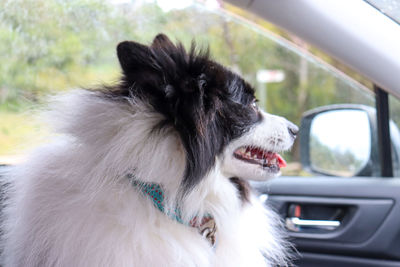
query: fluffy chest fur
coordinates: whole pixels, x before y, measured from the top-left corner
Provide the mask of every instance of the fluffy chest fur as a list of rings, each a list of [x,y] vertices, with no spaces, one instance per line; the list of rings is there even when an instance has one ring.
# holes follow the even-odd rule
[[[124,182],[100,189],[96,192],[85,192],[76,184],[72,184],[68,181],[56,181],[52,178],[47,181],[43,177],[42,184],[34,184],[41,189],[29,191],[15,208],[24,211],[19,221],[13,221],[13,239],[6,249],[7,255],[13,255],[5,266],[267,266],[259,248],[273,257],[280,256],[281,245],[276,235],[273,214],[268,214],[261,206],[250,204],[243,206],[237,195],[236,189],[229,184],[219,184],[220,191],[205,195],[203,202],[208,204],[218,226],[217,243],[214,249],[194,228],[188,227],[171,220],[158,210],[145,198]],[[52,193],[43,195],[44,190]]]

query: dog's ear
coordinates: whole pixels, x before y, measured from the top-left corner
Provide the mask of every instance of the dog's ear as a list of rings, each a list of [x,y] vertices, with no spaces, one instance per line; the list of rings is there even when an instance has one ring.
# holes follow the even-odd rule
[[[171,54],[176,47],[165,34],[159,33],[154,39],[150,47],[131,41],[125,41],[120,43],[117,47],[117,54],[121,67],[125,73],[129,73],[140,70],[139,71],[152,69],[155,70],[159,69],[156,58],[154,58],[158,56],[153,53],[155,51],[163,51],[164,57]]]
[[[146,94],[153,98],[155,97],[160,101],[167,101],[171,107],[175,105],[179,95],[177,89],[181,89],[181,83],[186,82],[187,76],[186,71],[188,63],[188,57],[186,52],[181,44],[174,45],[166,35],[162,34],[158,34],[154,39],[150,46],[143,45],[132,41],[127,41],[120,43],[117,47],[117,54],[123,72],[121,93],[125,96],[135,94],[139,92]]]
[[[175,46],[168,37],[164,34],[160,33],[154,39],[152,43],[151,47],[157,49],[170,50],[174,48],[175,48]]]
[[[158,60],[157,55],[151,47],[130,41],[126,41],[120,43],[117,47],[117,54],[123,73],[121,87],[119,93],[124,96],[134,95],[139,91],[145,92],[146,94],[157,95],[158,99],[161,95],[165,95],[162,84],[164,83],[165,78],[163,74],[163,68],[165,67],[160,65]]]
[[[117,49],[117,54],[121,67],[125,73],[129,73],[138,70],[152,68],[152,56],[151,49],[144,45],[135,42],[129,41],[125,41],[118,44]]]

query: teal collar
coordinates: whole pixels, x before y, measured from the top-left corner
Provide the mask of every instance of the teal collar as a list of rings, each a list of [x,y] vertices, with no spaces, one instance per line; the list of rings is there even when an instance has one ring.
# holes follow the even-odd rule
[[[165,210],[164,201],[164,192],[161,185],[153,183],[148,183],[142,182],[131,178],[131,182],[133,186],[141,191],[147,197],[152,200],[153,204],[156,208],[167,216],[171,219],[176,221],[181,224],[193,227],[198,229],[199,233],[203,236],[210,242],[213,247],[215,247],[216,239],[216,232],[217,230],[214,218],[209,214],[204,216],[199,220],[198,216],[194,216],[189,222],[190,223],[185,223],[182,219],[180,210],[177,208],[172,212]],[[133,178],[132,175],[128,177]]]
[[[164,202],[164,192],[161,187],[160,185],[153,183],[148,183],[140,182],[136,180],[132,180],[132,185],[137,188],[146,196],[148,196],[148,198],[152,200],[154,206],[160,211],[165,214],[170,218],[182,224],[184,224],[179,209],[176,208],[174,212],[167,212],[165,211]]]

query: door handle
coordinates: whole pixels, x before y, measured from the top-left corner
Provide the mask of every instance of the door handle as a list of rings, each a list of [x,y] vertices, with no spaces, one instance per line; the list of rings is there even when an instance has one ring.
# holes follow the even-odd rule
[[[288,217],[290,218],[286,218],[285,222],[286,228],[290,230],[291,231],[297,232],[301,231],[302,228],[312,229],[327,230],[332,231],[336,229],[341,225],[341,221],[331,220],[307,220],[301,219],[297,217]]]

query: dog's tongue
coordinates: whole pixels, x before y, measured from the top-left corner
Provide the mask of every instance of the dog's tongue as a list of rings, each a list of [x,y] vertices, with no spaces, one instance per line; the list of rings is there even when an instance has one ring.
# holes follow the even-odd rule
[[[277,153],[276,152],[276,156],[278,160],[279,166],[281,168],[286,167],[287,165],[286,161],[284,160],[282,156]]]

